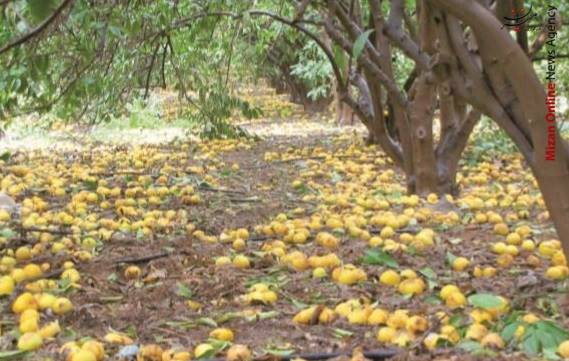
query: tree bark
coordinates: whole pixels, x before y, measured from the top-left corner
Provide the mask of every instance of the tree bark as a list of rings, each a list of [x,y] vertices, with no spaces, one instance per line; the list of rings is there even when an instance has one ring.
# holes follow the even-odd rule
[[[415,193],[420,194],[427,194],[433,192],[438,193],[438,186],[436,160],[434,152],[433,129],[433,105],[435,101],[435,86],[427,74],[422,74],[417,80],[415,85],[410,92],[413,94],[410,106],[410,117],[411,133],[415,179]]]
[[[557,127],[550,128],[546,120],[546,93],[532,66],[531,62],[523,50],[509,34],[501,29],[501,24],[490,12],[475,1],[461,0],[428,0],[461,20],[471,28],[477,39],[484,68],[494,68],[500,70],[488,73],[490,86],[499,99],[502,111],[513,124],[510,128],[518,132],[508,132],[516,144],[521,145],[519,135],[529,135],[530,152],[523,153],[535,176],[552,220],[556,228],[566,256],[569,256],[569,158],[565,141],[560,136]],[[547,159],[547,150],[552,146],[554,142],[553,149],[554,159]]]

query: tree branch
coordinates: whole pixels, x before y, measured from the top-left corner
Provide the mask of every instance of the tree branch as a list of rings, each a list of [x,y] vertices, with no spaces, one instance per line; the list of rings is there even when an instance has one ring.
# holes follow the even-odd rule
[[[55,10],[52,14],[36,27],[30,31],[11,41],[5,45],[0,48],[0,54],[4,53],[15,47],[19,46],[42,33],[45,29],[59,17],[65,8],[74,2],[74,0],[64,0]]]
[[[540,32],[532,44],[529,50],[528,55],[532,60],[540,60],[537,56],[539,52],[543,47],[547,41],[548,35],[549,29],[548,31],[547,21],[545,21],[543,25]],[[562,25],[562,20],[559,12],[555,12],[555,26],[558,31]],[[560,58],[557,55],[556,58]]]
[[[147,74],[145,85],[145,92],[143,98],[143,99],[147,99],[149,92],[150,80],[154,65],[160,46],[160,42],[157,42],[154,50],[152,56],[150,65]]]

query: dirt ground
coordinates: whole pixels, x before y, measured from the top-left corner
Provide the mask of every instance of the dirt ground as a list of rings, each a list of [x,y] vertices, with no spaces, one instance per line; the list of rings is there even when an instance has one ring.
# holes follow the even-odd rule
[[[101,339],[112,330],[128,334],[138,344],[158,344],[165,348],[190,349],[207,340],[210,332],[217,327],[228,327],[235,333],[234,343],[247,344],[256,355],[344,351],[362,347],[366,350],[393,349],[376,341],[377,326],[356,325],[341,317],[331,324],[297,325],[291,321],[299,311],[311,305],[321,304],[332,308],[348,299],[360,299],[391,311],[403,309],[432,321],[438,311],[464,315],[461,327],[466,327],[471,305],[460,311],[451,311],[441,302],[433,301],[444,284],[456,284],[465,295],[484,292],[506,297],[512,311],[533,312],[541,317],[553,319],[562,327],[569,328],[569,304],[567,298],[567,282],[554,282],[543,276],[551,261],[542,258],[539,265],[528,265],[529,252],[523,251],[493,277],[472,277],[475,266],[496,266],[497,256],[490,249],[491,244],[501,239],[493,233],[493,224],[471,222],[475,211],[455,204],[441,210],[422,199],[421,206],[435,210],[433,216],[397,231],[415,233],[424,227],[436,230],[436,241],[433,246],[417,252],[396,250],[390,253],[402,269],[433,270],[432,288],[415,297],[405,297],[377,281],[387,266],[362,264],[361,258],[369,247],[366,241],[345,233],[337,235],[342,245],[333,251],[344,264],[354,264],[365,271],[368,280],[351,285],[342,285],[327,278],[315,279],[310,269],[303,272],[293,270],[264,248],[279,237],[266,236],[258,226],[269,224],[282,212],[292,219],[309,219],[313,215],[356,214],[358,198],[378,197],[390,201],[392,213],[402,214],[407,207],[399,201],[404,195],[404,177],[397,169],[386,183],[376,179],[392,167],[378,148],[364,145],[362,128],[340,129],[329,123],[326,117],[309,122],[306,115],[297,113],[289,119],[247,123],[248,130],[263,137],[257,141],[226,141],[201,143],[177,140],[164,144],[141,145],[86,143],[77,150],[46,150],[15,153],[2,167],[1,176],[6,177],[13,172],[13,165],[27,166],[40,185],[29,187],[15,197],[18,202],[36,196],[48,202],[45,212],[65,211],[78,191],[91,189],[88,181],[73,174],[85,172],[124,192],[138,176],[148,176],[146,187],[191,184],[202,200],[197,204],[186,205],[178,194],[165,197],[159,205],[147,205],[146,210],[186,210],[185,220],[177,214],[168,225],[147,235],[116,230],[109,239],[99,242],[90,261],[81,263],[73,252],[60,254],[43,252],[17,265],[49,263],[51,270],[60,270],[66,260],[74,260],[81,275],[79,286],[58,291],[70,298],[74,306],[74,311],[60,317],[48,312],[42,314],[42,323],[58,319],[64,331],[56,338],[45,342],[43,348],[27,359],[60,358],[59,347],[67,341],[88,337]],[[486,183],[477,183],[481,165],[464,165],[463,177],[473,182],[463,182],[461,197],[479,193],[482,186],[494,191],[499,202],[507,185],[525,188],[532,196],[538,192],[512,157],[505,162],[490,162],[495,172]],[[428,352],[422,344],[426,331],[410,343],[392,360],[525,360],[514,341],[501,351],[473,356],[457,347]],[[550,222],[540,216],[544,208],[532,202],[526,215],[508,220],[511,229],[527,223],[534,230],[530,238],[538,243],[555,237]],[[211,236],[245,227],[250,234],[244,250],[234,251],[231,243],[203,241],[185,229],[187,222]],[[0,345],[3,350],[15,349],[17,320],[9,310],[9,298],[2,298],[1,333]],[[270,285],[279,296],[275,304],[247,304],[243,298],[251,285],[261,282]],[[331,252],[314,241],[317,231],[312,231],[306,243],[288,245],[287,252],[297,249],[308,255],[323,255]],[[12,225],[21,235],[3,246],[2,255],[17,246],[36,243],[42,232],[22,232],[15,220]],[[250,269],[214,265],[217,257],[246,254],[252,263]],[[87,214],[95,214],[98,221],[104,218],[119,221],[125,218],[114,207],[103,209],[100,203],[89,204]],[[64,196],[50,195],[46,181],[50,174],[64,179],[69,190]],[[454,272],[448,264],[448,253],[472,260],[467,272]],[[349,206],[327,205],[324,199],[328,194],[351,195]],[[136,280],[126,280],[122,273],[128,265],[139,266],[143,274]],[[503,216],[520,213],[511,205],[488,208]],[[436,216],[452,211],[459,217],[454,224]],[[121,346],[108,344],[105,351],[110,358],[117,354]],[[133,171],[132,161],[156,159]],[[180,284],[191,290],[191,296],[179,292]],[[368,224],[367,229],[373,236],[381,230]],[[364,213],[368,219],[380,211],[367,209]],[[200,305],[194,309],[187,306],[190,299]],[[72,249],[82,249],[76,240]],[[90,232],[82,230],[81,240]],[[55,240],[66,236],[55,234]]]

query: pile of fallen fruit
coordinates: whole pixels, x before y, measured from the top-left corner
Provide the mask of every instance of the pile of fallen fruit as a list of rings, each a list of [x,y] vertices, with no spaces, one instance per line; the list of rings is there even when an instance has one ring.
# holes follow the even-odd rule
[[[180,142],[134,147],[88,144],[76,151],[41,150],[17,153],[0,162],[0,246],[0,301],[4,311],[0,320],[0,359],[11,357],[97,361],[112,357],[124,359],[176,361],[222,356],[231,361],[243,361],[264,355],[288,357],[314,351],[393,349],[408,355],[449,350],[489,357],[569,359],[569,303],[567,296],[569,269],[538,190],[519,157],[505,154],[502,162],[485,161],[463,166],[459,175],[460,197],[405,195],[402,178],[377,147],[367,146],[355,135],[342,135],[317,139],[317,144],[255,142],[247,140],[223,140],[198,143]],[[355,351],[353,358],[364,357]]]

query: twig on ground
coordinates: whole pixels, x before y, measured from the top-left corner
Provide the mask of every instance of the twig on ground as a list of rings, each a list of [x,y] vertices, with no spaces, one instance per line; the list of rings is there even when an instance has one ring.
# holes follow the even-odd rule
[[[142,256],[136,257],[125,257],[114,260],[113,263],[142,263],[161,258],[166,257],[172,254],[171,252],[160,252],[160,253]]]
[[[207,187],[203,186],[199,186],[198,189],[204,191],[215,192],[226,193],[243,194],[247,194],[246,192],[237,190],[233,190],[218,188]]]
[[[337,352],[333,352],[309,353],[305,353],[289,355],[287,356],[275,357],[276,360],[283,361],[289,361],[295,359],[302,359],[310,361],[325,360],[341,356],[351,356],[353,352],[349,351],[343,352],[339,351]],[[372,350],[363,352],[363,355],[367,358],[373,360],[386,360],[396,355],[399,351],[395,349],[380,349],[376,350]],[[211,358],[209,359],[204,359],[201,361],[225,361],[225,358]],[[266,360],[266,356],[262,356],[252,359],[255,361],[261,361]]]
[[[23,229],[24,233],[29,232],[37,232],[54,234],[59,235],[70,235],[75,233],[71,230],[59,229],[54,229],[35,227],[25,227],[21,228]]]
[[[242,198],[230,198],[228,199],[232,202],[244,202],[242,203],[249,202],[259,202],[263,201],[259,198],[255,196],[254,197]]]

